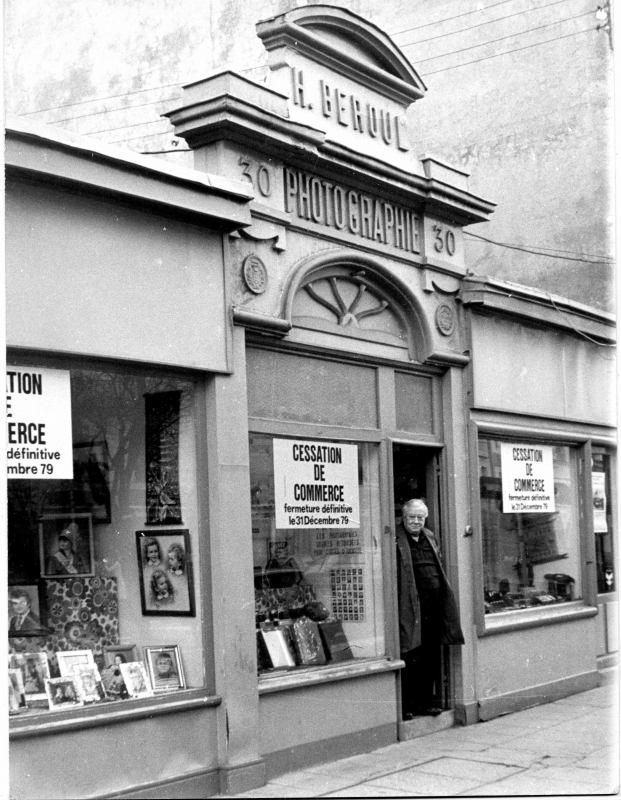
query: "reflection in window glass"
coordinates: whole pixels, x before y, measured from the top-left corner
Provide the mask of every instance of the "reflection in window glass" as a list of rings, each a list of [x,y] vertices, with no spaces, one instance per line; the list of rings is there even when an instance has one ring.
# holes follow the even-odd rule
[[[593,519],[595,539],[598,593],[602,594],[615,591],[614,559],[613,544],[613,526],[611,496],[610,455],[600,452],[593,453],[592,476],[593,500]]]
[[[360,529],[329,528],[293,529],[276,527],[274,484],[273,436],[250,434],[250,462],[256,622],[259,671],[267,672],[283,668],[303,668],[334,662],[382,655],[384,651],[380,537],[376,534],[380,528],[378,447],[373,444],[358,444],[358,481],[360,512]]]
[[[555,509],[552,513],[503,513],[501,442],[493,439],[479,439],[480,492],[483,550],[484,595],[486,613],[517,610],[529,607],[551,605],[578,599],[582,597],[581,563],[578,518],[578,495],[575,453],[570,447],[558,446],[553,448],[554,495]]]
[[[121,700],[129,696],[120,671],[120,663],[143,660],[144,646],[177,645],[188,686],[203,686],[203,667],[200,620],[197,614],[199,541],[196,496],[196,453],[193,382],[188,379],[127,369],[66,369],[60,371],[70,379],[71,399],[70,431],[73,463],[73,479],[9,479],[8,496],[9,650],[11,663],[28,680],[30,670],[37,671],[36,691],[26,692],[24,711],[50,708],[44,680],[63,676],[64,651],[80,651],[83,667],[95,666],[102,682],[97,697],[106,700]],[[31,620],[18,612],[26,603],[32,609]],[[156,588],[157,580],[166,587],[166,597]],[[96,702],[92,692],[84,702]]]

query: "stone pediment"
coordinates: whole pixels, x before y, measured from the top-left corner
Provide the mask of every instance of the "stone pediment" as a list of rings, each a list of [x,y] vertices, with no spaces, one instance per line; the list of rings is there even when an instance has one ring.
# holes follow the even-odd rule
[[[424,95],[426,88],[422,80],[405,56],[389,37],[373,24],[347,9],[323,5],[310,5],[292,10],[257,24],[257,33],[270,55],[270,65],[272,69],[277,68],[286,57],[283,48],[297,52],[334,72],[339,73],[374,91],[407,106]]]

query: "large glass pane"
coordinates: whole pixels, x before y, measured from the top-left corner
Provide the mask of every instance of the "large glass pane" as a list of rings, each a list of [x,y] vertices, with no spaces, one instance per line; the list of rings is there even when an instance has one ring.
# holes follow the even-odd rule
[[[428,378],[396,372],[395,377],[395,397],[397,426],[398,430],[433,434],[432,381]]]
[[[252,434],[250,440],[251,499],[255,580],[255,607],[260,671],[265,672],[280,668],[300,669],[332,662],[377,656],[384,653],[380,520],[378,447],[374,444],[348,445],[357,465],[353,476],[359,504],[359,527],[352,527],[355,522],[337,493],[329,499],[325,491],[315,502],[317,510],[314,520],[339,521],[340,525],[321,524],[305,529],[305,515],[298,510],[310,496],[311,489],[296,493],[300,506],[289,505],[296,527],[281,527],[277,521],[274,452],[282,441],[271,436]],[[308,442],[309,447],[326,447],[323,453],[335,452],[343,442]],[[307,522],[313,525],[312,514]]]
[[[498,440],[481,438],[479,442],[480,492],[482,521],[485,612],[492,613],[565,602],[582,598],[581,561],[578,518],[578,490],[575,451],[566,446],[544,447],[531,443],[502,443]],[[550,480],[553,484],[553,502],[548,501],[549,510],[544,510],[543,492],[548,491],[547,477],[542,477],[547,459]],[[503,466],[501,455],[503,444],[514,454],[516,467]],[[524,507],[530,509],[541,506],[543,510],[513,511],[507,507],[509,500],[517,508]],[[523,498],[525,489],[533,492],[530,503]],[[530,478],[521,478],[521,474],[534,476]]]
[[[9,660],[26,685],[26,705],[12,703],[12,711],[71,708],[71,672],[75,666],[95,667],[100,685],[85,694],[78,679],[74,703],[124,699],[130,695],[204,685],[199,597],[200,585],[194,397],[194,385],[191,379],[109,368],[7,367],[7,391],[11,405],[8,463],[12,466],[8,488]],[[32,420],[46,418],[45,445],[26,440],[28,428],[19,428],[21,391],[36,375],[41,377],[42,394],[31,398]],[[68,446],[57,459],[50,439],[55,418]],[[145,670],[121,667],[122,662],[142,664]],[[37,466],[37,473],[24,477],[26,466]]]
[[[613,519],[612,514],[611,491],[610,456],[602,452],[594,452],[592,469],[593,507],[593,519],[595,538],[598,593],[607,593],[615,591],[614,559],[613,542]]]
[[[249,416],[254,417],[356,427],[377,428],[377,414],[376,371],[372,368],[250,348],[247,352],[247,373],[249,408]]]

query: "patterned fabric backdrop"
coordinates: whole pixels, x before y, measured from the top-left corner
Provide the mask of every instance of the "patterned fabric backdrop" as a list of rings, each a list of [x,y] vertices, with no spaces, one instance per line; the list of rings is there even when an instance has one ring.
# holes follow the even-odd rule
[[[104,667],[103,646],[119,644],[118,596],[116,577],[89,577],[46,581],[47,625],[51,634],[39,637],[10,637],[9,642],[9,652],[47,652],[51,674],[55,676],[59,675],[56,651],[91,649],[100,671]]]

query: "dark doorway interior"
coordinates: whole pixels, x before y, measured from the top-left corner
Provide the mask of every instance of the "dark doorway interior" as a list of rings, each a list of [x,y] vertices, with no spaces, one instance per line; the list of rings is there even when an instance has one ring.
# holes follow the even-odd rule
[[[440,523],[438,455],[436,451],[425,448],[403,444],[393,444],[393,467],[395,524],[401,522],[401,506],[405,501],[416,498],[424,500],[429,510],[429,515],[426,525],[435,535],[438,542],[442,547],[442,534]],[[443,709],[449,709],[449,690],[448,661],[445,652],[447,648],[443,648],[437,674],[435,691]],[[402,681],[408,680],[408,670],[402,670]],[[408,688],[402,685],[402,699],[408,695]]]

